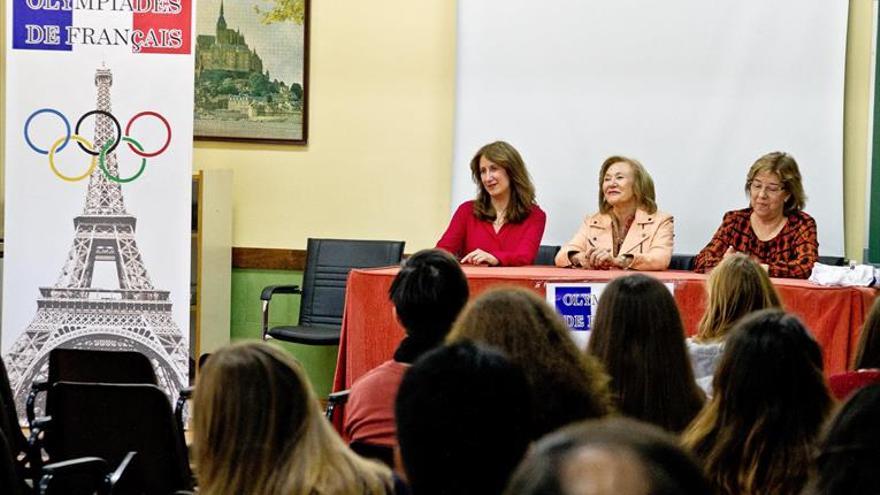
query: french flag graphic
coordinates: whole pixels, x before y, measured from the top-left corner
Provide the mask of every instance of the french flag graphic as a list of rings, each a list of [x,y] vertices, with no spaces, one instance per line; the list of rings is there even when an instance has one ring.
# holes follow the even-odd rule
[[[130,50],[134,53],[171,54],[191,54],[192,0],[13,0],[13,48],[27,50],[73,51],[76,46],[108,46]]]

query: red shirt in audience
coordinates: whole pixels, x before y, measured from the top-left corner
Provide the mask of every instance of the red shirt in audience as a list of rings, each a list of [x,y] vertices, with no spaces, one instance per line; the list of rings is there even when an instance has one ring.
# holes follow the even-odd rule
[[[839,400],[846,400],[852,393],[861,388],[874,383],[880,383],[880,369],[864,369],[835,374],[829,377],[829,387],[833,395]]]
[[[530,215],[521,223],[505,223],[496,234],[492,222],[478,219],[473,213],[473,201],[467,201],[459,206],[452,218],[448,227],[436,247],[448,251],[460,259],[476,249],[481,249],[495,256],[502,266],[520,266],[532,264],[537,254],[545,227],[546,215],[537,205],[533,205]]]
[[[373,369],[353,383],[348,400],[345,405],[344,436],[348,442],[359,442],[390,447],[395,447],[397,443],[394,410],[396,395],[404,374],[410,365],[390,360]]]

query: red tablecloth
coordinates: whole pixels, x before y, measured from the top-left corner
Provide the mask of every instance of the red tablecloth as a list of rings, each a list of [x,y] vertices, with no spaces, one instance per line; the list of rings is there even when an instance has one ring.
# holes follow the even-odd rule
[[[392,306],[388,298],[388,289],[399,268],[352,270],[348,280],[342,331],[333,390],[348,389],[354,380],[391,357],[404,333],[392,314]],[[818,286],[804,280],[772,279],[786,310],[798,315],[808,326],[823,349],[826,374],[845,371],[850,357],[855,350],[860,329],[877,291],[873,289],[852,287],[832,288]],[[547,282],[603,282],[632,272],[612,271],[589,271],[540,266],[518,267],[482,267],[464,266],[472,297],[495,285],[513,285],[529,288],[543,295]],[[705,306],[705,275],[679,271],[647,273],[663,281],[675,283],[675,298],[681,312],[686,332],[690,335],[694,333]]]

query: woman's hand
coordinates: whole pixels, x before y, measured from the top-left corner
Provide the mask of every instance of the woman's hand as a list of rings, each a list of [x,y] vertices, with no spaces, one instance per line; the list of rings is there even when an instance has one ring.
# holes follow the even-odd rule
[[[589,256],[595,249],[589,246],[586,251],[574,252],[570,253],[569,260],[571,263],[572,267],[583,268],[590,268]]]
[[[499,260],[492,254],[480,249],[475,249],[460,260],[460,264],[486,265],[491,266],[495,266],[499,265]]]
[[[613,266],[613,257],[610,250],[602,248],[596,248],[589,254],[589,267],[593,269],[602,270],[607,270]]]

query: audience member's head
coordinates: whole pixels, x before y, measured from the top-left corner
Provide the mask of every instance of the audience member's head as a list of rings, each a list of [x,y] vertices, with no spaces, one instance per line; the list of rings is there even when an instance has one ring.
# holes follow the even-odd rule
[[[424,355],[406,373],[398,392],[396,406],[397,430],[401,459],[414,495],[437,494],[475,494],[488,495],[501,493],[509,477],[526,450],[532,429],[530,391],[523,371],[502,354],[469,342],[460,342],[436,349]]]
[[[720,494],[758,493],[797,494],[804,487],[820,428],[832,405],[823,372],[821,349],[797,318],[774,308],[757,312],[742,319],[731,332],[713,382],[714,396],[683,435],[683,441],[702,462],[707,476]]]
[[[283,351],[264,343],[243,343],[219,349],[206,363],[199,377],[194,395],[193,440],[200,492],[207,495],[232,493],[275,494],[350,493],[384,494],[391,485],[391,473],[384,466],[359,458],[347,448],[323,416],[316,398],[298,363]]]
[[[535,438],[574,421],[605,416],[612,408],[607,376],[596,359],[579,351],[569,334],[569,330],[559,315],[541,298],[531,291],[520,288],[500,288],[484,293],[467,307],[456,322],[449,337],[449,341],[470,340],[486,344],[502,351],[523,369],[533,392],[535,411]]]
[[[459,313],[467,302],[469,295],[467,280],[457,260],[445,251],[437,249],[427,249],[416,253],[404,261],[389,290],[389,296],[394,306],[397,317],[406,330],[407,336],[395,358],[399,361],[412,362],[422,353],[442,343]]]
[[[871,385],[856,392],[845,404],[830,423],[824,439],[820,446],[816,467],[816,475],[807,493],[828,495],[871,494],[880,493],[880,478],[877,471],[880,464],[880,385]]]
[[[709,486],[696,462],[678,446],[676,438],[655,426],[624,418],[612,418],[584,422],[566,427],[541,439],[533,448],[512,477],[505,494],[510,495],[704,495],[710,493]]]
[[[867,319],[862,329],[853,366],[854,370],[863,369],[876,369],[880,368],[880,298],[876,298]]]
[[[616,397],[619,411],[625,415],[660,426],[675,433],[681,431],[701,409],[703,394],[696,385],[690,360],[686,351],[683,325],[674,299],[667,287],[652,277],[637,274],[615,279],[604,289],[597,308],[587,352],[597,357],[611,377],[611,390]]]
[[[781,307],[779,297],[766,272],[757,262],[745,254],[737,253],[727,257],[711,271],[707,284],[708,303],[699,325],[695,340],[705,342],[724,338],[736,322],[744,316],[756,310]]]

